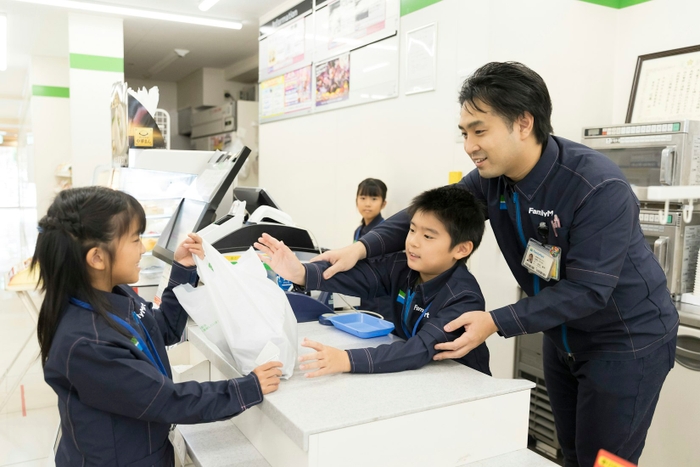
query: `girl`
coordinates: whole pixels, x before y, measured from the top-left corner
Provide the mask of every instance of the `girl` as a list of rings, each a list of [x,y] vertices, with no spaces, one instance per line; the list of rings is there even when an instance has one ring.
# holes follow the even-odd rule
[[[140,237],[145,228],[145,214],[138,201],[125,193],[101,187],[85,187],[61,191],[39,223],[39,233],[32,267],[40,266],[40,284],[45,294],[38,322],[38,333],[45,379],[58,395],[62,434],[56,457],[56,466],[172,466],[174,462],[173,448],[167,438],[172,423],[192,424],[227,419],[262,401],[262,396],[278,388],[281,362],[269,362],[245,377],[226,381],[173,383],[165,346],[179,342],[188,317],[171,290],[179,284],[197,282],[192,253],[203,257],[201,238],[191,233],[176,250],[168,287],[164,291],[160,309],[151,306],[125,285],[139,279],[139,262],[144,250]]]
[[[356,198],[356,204],[358,210],[362,216],[362,221],[360,226],[355,230],[354,237],[355,242],[385,220],[381,217],[381,211],[386,205],[387,186],[379,179],[368,178],[359,183]]]

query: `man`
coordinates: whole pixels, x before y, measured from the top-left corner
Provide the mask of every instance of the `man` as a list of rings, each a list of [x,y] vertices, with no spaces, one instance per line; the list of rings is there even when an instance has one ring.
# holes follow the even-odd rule
[[[635,463],[640,455],[664,379],[673,365],[679,318],[667,289],[665,275],[647,245],[638,222],[639,203],[618,167],[603,155],[577,143],[551,135],[551,99],[541,76],[518,62],[486,64],[465,81],[460,93],[461,114],[459,126],[464,138],[464,148],[477,167],[457,184],[484,202],[496,239],[514,276],[528,297],[508,306],[488,312],[470,311],[445,326],[447,332],[464,325],[465,333],[455,341],[436,345],[441,352],[434,359],[460,358],[496,332],[505,337],[544,331],[543,347],[545,379],[566,466],[592,466],[601,447]],[[404,211],[391,218],[355,244],[322,256],[334,265],[325,272],[327,278],[362,258],[384,254],[399,249],[408,224]],[[533,253],[536,261],[525,261]]]

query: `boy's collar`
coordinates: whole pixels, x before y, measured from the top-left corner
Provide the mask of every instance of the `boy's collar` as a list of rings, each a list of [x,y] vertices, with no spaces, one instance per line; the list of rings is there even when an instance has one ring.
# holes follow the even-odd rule
[[[455,270],[459,267],[466,267],[461,261],[457,261],[453,266],[427,282],[418,283],[420,278],[420,273],[411,269],[409,276],[409,283],[410,287],[416,290],[420,289],[425,301],[431,301],[440,291],[452,276]]]

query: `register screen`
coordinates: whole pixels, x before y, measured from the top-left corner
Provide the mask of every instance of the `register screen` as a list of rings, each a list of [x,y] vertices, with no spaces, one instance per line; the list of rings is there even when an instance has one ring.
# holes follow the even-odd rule
[[[171,234],[166,245],[166,249],[175,252],[178,246],[186,237],[188,233],[193,232],[196,227],[199,220],[207,207],[207,202],[199,201],[185,198],[175,220]]]

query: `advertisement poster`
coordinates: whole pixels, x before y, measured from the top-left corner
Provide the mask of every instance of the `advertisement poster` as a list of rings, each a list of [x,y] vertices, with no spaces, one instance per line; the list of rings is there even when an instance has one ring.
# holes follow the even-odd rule
[[[321,106],[349,99],[350,85],[350,54],[348,53],[323,63],[317,64],[315,72],[316,84],[316,107]]]
[[[284,77],[284,112],[289,113],[309,108],[311,107],[311,65],[285,74]]]
[[[311,65],[304,67],[265,81],[260,84],[261,98],[261,119],[270,118],[310,109],[312,106],[312,76]]]
[[[305,26],[304,19],[303,18],[280,29],[266,39],[267,43],[267,67],[268,73],[272,73],[277,70],[281,69],[303,60],[305,52]]]
[[[355,39],[360,39],[373,33],[384,29],[386,18],[386,0],[339,0],[329,6],[329,28],[330,30],[329,49],[345,44],[349,41]]]
[[[268,118],[274,116],[284,114],[284,75],[264,81],[260,85],[261,114],[261,118]]]

